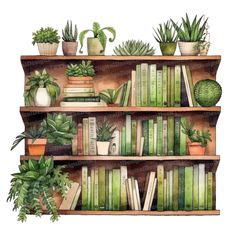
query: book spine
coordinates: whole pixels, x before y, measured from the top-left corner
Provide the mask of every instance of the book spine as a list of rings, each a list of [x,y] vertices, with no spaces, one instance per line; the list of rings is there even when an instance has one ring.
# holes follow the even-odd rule
[[[131,91],[131,81],[130,79],[127,83],[127,85],[124,101],[123,106],[128,106],[129,102],[130,95]]]
[[[98,192],[99,199],[98,197],[99,201],[99,210],[105,210],[105,167],[99,167],[98,172],[98,191],[99,193]]]
[[[140,151],[139,156],[142,156],[143,155],[144,141],[144,137],[141,137],[140,146]]]
[[[185,196],[184,192],[185,194],[185,168],[181,166],[180,168],[179,166],[179,173],[178,173],[179,175],[178,180],[179,178],[179,183],[178,181],[179,187],[178,187],[179,189],[179,201],[178,206],[179,204],[179,210],[184,210],[184,206],[185,200],[184,198]]]
[[[78,134],[76,134],[72,140],[72,155],[78,155]]]
[[[153,155],[154,153],[154,142],[153,144],[154,138],[154,120],[150,119],[152,120],[148,120],[148,153],[149,155]]]
[[[171,67],[167,67],[167,106],[170,107],[171,105]]]
[[[169,173],[169,210],[173,210],[173,170],[170,170]]]
[[[136,75],[135,73],[136,81],[136,106],[141,106],[141,77],[140,79],[141,75],[141,65],[136,65]]]
[[[193,107],[193,102],[190,89],[190,86],[187,74],[186,66],[184,65],[182,65],[182,69],[183,77],[185,85],[187,95],[188,101],[190,107]]]
[[[153,183],[151,195],[149,204],[148,209],[148,210],[152,210],[152,206],[154,197],[156,190],[157,182],[157,178],[155,178]]]
[[[205,175],[205,189],[204,194],[205,192],[204,196],[205,200],[204,199],[205,203],[205,207],[204,207],[206,211],[208,206],[207,205],[207,198],[208,184],[208,176],[206,172]]]
[[[109,171],[107,170],[105,170],[105,210],[109,210]]]
[[[207,177],[207,210],[212,210],[213,208],[213,176],[212,172],[208,172]]]
[[[98,179],[99,173],[98,168],[95,168],[94,171],[94,210],[99,210],[99,183]]]
[[[125,95],[126,93],[127,87],[127,83],[125,83],[122,87],[122,92],[120,102],[120,106],[124,106]]]
[[[178,199],[179,201],[179,175],[178,171],[179,171],[178,167],[174,167],[173,172],[173,210],[176,211],[179,209],[179,204]]]
[[[87,210],[91,210],[91,178],[92,177],[88,176],[88,185],[87,198],[88,198],[87,201]]]
[[[91,169],[91,210],[94,210],[94,186],[95,176],[94,169]]]
[[[80,88],[76,87],[78,88],[64,88],[64,93],[69,93],[73,92],[71,93],[75,92],[78,93],[76,92],[81,93],[91,93],[92,92],[93,93],[94,92],[94,88]]]
[[[121,155],[124,155],[122,156],[126,155],[126,127],[124,126],[122,127],[121,136]]]
[[[172,116],[168,116],[167,121],[168,122],[167,127],[167,141],[168,155],[173,155],[174,153],[174,117]]]
[[[162,107],[163,105],[163,74],[162,70],[157,70],[156,74],[157,80],[157,87],[156,85],[157,89],[156,93],[157,99],[157,104],[155,104],[159,107]]]
[[[108,184],[109,188],[109,208],[107,209],[112,210],[112,170],[107,171],[110,173],[108,173],[109,175],[109,180]]]
[[[100,102],[100,97],[96,96],[97,97],[69,97],[63,98],[63,101],[66,102]]]
[[[163,211],[164,209],[164,166],[162,165],[158,165],[157,168],[157,210],[159,211]]]
[[[137,122],[136,120],[132,120],[131,123],[131,151],[132,155],[136,155],[136,146],[137,142],[136,144],[137,138]]]
[[[163,96],[162,100],[163,102],[163,106],[166,107],[168,106],[168,100],[167,102],[168,96],[167,97],[168,89],[168,69],[166,65],[164,65],[163,68],[162,74],[163,72],[162,83],[163,90],[162,92]]]
[[[157,150],[156,154],[159,155],[163,155],[163,117],[161,116],[157,116]]]
[[[136,194],[138,209],[139,210],[141,210],[141,205],[140,196],[139,191],[140,193],[138,185],[138,182],[135,178],[134,182]]]
[[[167,155],[168,153],[168,145],[167,140],[168,136],[167,138],[168,134],[168,125],[167,120],[165,117],[163,120],[163,135],[162,139],[163,145],[163,155]]]
[[[82,210],[87,210],[88,193],[88,170],[87,166],[83,166],[82,169]]]
[[[156,91],[157,93],[157,88],[156,71],[156,64],[153,64],[149,66],[149,77],[150,81],[149,86],[149,106],[152,106],[153,107],[157,105],[157,99],[156,95],[157,97]]]
[[[117,211],[121,210],[120,209],[120,177],[121,179],[120,174],[120,170],[118,169],[113,169],[112,172],[112,210]]]
[[[187,166],[189,167],[185,167],[185,210],[189,211],[193,209],[193,167],[191,166]]]
[[[176,155],[180,155],[180,119],[182,118],[178,117],[175,117],[174,120],[175,124],[174,125],[174,154]]]
[[[127,208],[127,195],[125,183],[127,179],[127,166],[121,166],[120,169],[121,180],[120,181],[121,186],[120,187],[120,210],[126,210]]]
[[[133,193],[134,206],[134,210],[139,210],[138,199],[137,193],[135,185],[135,181],[134,177],[131,177],[131,184],[132,188],[131,189]]]
[[[199,177],[198,181],[199,187],[199,210],[204,210],[205,208],[205,164],[199,164]]]
[[[84,155],[88,155],[89,153],[89,137],[88,122],[88,118],[83,118],[83,149]]]
[[[120,145],[120,132],[119,130],[115,130],[113,134],[113,138],[110,144],[110,151],[109,149],[110,155],[116,156],[114,155],[119,155]]]
[[[164,194],[163,209],[166,210],[167,210],[167,180],[168,179],[164,178],[164,188],[163,192],[164,190]]]
[[[67,97],[94,97],[95,95],[95,93],[93,92],[64,92],[64,95],[62,96]]]
[[[136,139],[137,137],[136,142],[136,155],[139,155],[140,153],[141,144],[142,130],[142,124],[141,120],[137,120],[137,128],[136,133],[137,131]]]
[[[132,139],[131,128],[132,130],[131,125],[131,115],[126,115],[126,149],[125,151],[126,155],[131,155],[132,151]]]
[[[89,117],[88,119],[89,135],[89,155],[95,155],[97,154],[96,139],[97,138],[96,131],[96,117]]]
[[[78,151],[78,155],[83,155],[83,125],[80,123],[78,123],[78,128],[77,137]]]
[[[149,137],[148,139],[149,135],[148,137],[148,120],[144,120],[143,122],[142,120],[142,131],[143,135],[142,135],[144,138],[143,154],[144,155],[148,155],[149,150],[148,141]]]
[[[135,76],[136,72],[137,71],[132,71],[131,74],[131,106],[136,106],[136,74]]]
[[[191,73],[190,66],[188,65],[186,65],[187,76],[189,83],[190,92],[193,104],[193,106],[197,106],[197,102],[196,102],[193,90],[193,81]]]
[[[167,210],[170,210],[170,171],[167,171],[166,174],[167,188],[166,193],[167,191],[166,196],[166,200]]]
[[[157,123],[154,123],[153,128],[153,148],[154,146],[153,152],[155,156],[157,153]]]
[[[174,106],[176,107],[180,107],[181,103],[181,72],[180,65],[175,65],[174,72]]]
[[[144,107],[148,106],[148,64],[146,63],[142,63],[141,66],[141,106],[145,106]]]
[[[183,133],[183,128],[181,124],[180,127],[180,155],[186,155],[187,153],[187,138],[186,134]],[[186,123],[186,117],[181,117],[180,122],[182,123]]]
[[[198,210],[199,208],[199,182],[198,184],[199,178],[199,165],[194,165],[193,168],[193,210]]]
[[[171,67],[170,70],[170,106],[173,107],[175,106],[175,101],[174,103],[175,97],[175,67]]]

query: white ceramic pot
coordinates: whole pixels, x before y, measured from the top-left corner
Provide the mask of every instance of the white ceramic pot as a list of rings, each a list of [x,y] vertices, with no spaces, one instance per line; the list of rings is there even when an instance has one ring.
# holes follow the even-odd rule
[[[58,45],[60,44],[56,43],[37,43],[38,48],[39,52],[40,55],[51,56],[53,56],[57,54]]]
[[[38,106],[43,106],[47,107],[50,106],[51,102],[51,99],[46,89],[47,88],[38,88],[37,92],[36,93],[34,101],[35,101],[35,105]]]
[[[98,155],[108,155],[108,153],[110,142],[103,142],[97,141],[97,151]]]
[[[194,56],[199,54],[198,42],[178,42],[178,44],[181,55],[186,56]]]

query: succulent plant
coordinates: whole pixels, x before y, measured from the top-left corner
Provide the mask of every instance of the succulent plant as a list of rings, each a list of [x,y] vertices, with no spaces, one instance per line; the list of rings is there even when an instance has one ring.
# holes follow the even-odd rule
[[[115,46],[114,52],[116,55],[123,56],[142,56],[147,56],[154,55],[155,53],[155,49],[152,47],[150,47],[149,43],[145,43],[140,40],[129,40],[127,41],[126,41],[116,47]]]
[[[91,61],[84,61],[84,60],[79,64],[69,64],[66,71],[66,75],[69,76],[82,77],[91,76],[91,77],[95,75],[95,72],[92,64]]]
[[[63,31],[62,29],[62,37],[63,35],[62,39],[66,42],[76,42],[78,37],[78,33],[77,26],[76,24],[74,28],[74,34],[73,31],[72,21],[69,22],[68,20],[67,23],[64,29]]]
[[[76,133],[76,125],[72,118],[72,116],[67,116],[66,114],[62,113],[55,113],[51,114],[48,114],[46,120],[45,118],[41,124],[41,125],[44,131],[45,130],[48,141],[48,143],[62,145],[70,145],[74,136]]]
[[[35,45],[35,43],[51,43],[49,44],[55,43],[59,43],[60,37],[58,34],[58,31],[50,27],[46,27],[48,28],[39,28],[41,29],[33,33],[33,39],[32,44]]]
[[[107,142],[113,139],[113,134],[116,129],[116,127],[112,125],[106,120],[105,119],[102,123],[101,122],[97,128],[97,139],[95,140],[102,142]]]
[[[116,101],[121,90],[122,86],[121,86],[116,89],[111,89],[103,90],[99,92],[99,95],[102,100],[108,104],[115,104]]]

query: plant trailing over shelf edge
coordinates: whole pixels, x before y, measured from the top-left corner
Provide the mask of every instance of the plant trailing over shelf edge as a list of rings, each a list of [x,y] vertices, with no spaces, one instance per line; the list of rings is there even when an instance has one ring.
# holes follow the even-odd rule
[[[60,37],[58,34],[58,31],[52,28],[52,27],[49,27],[45,28],[39,28],[41,29],[33,33],[33,39],[32,44],[35,45],[35,43],[51,43],[49,44],[55,43],[59,43]]]
[[[112,125],[105,119],[98,125],[97,130],[97,139],[95,139],[99,142],[107,142],[111,141],[114,137],[112,136],[114,132],[116,129],[116,127]]]
[[[79,64],[72,64],[72,63],[67,66],[66,74],[67,76],[76,77],[85,77],[89,76],[91,77],[95,75],[94,67],[93,66],[91,62],[92,61],[84,61],[84,60]]]
[[[66,25],[64,29],[63,31],[62,29],[62,37],[63,41],[68,42],[76,42],[78,37],[78,32],[77,25],[75,25],[74,29],[74,33],[73,30],[72,21],[70,21],[68,20]]]

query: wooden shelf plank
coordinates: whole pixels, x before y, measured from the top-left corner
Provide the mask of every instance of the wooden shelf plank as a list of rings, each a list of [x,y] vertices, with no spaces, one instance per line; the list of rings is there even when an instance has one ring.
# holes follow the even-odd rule
[[[179,161],[177,160],[186,161],[217,161],[221,160],[219,155],[214,155],[216,156],[53,156],[54,160],[57,161],[109,161],[159,161]],[[39,160],[40,156],[30,156],[22,155],[20,158],[21,161],[31,159]],[[47,159],[51,156],[46,156]]]
[[[80,56],[64,56],[60,55],[56,56],[49,56],[29,55],[25,55],[21,56],[21,61],[34,60],[100,60],[98,61],[107,60],[117,60],[122,61],[135,60],[146,61],[144,60],[163,61],[202,61],[217,60],[221,60],[221,56],[220,55],[200,56],[179,56],[181,55],[173,56],[111,56],[113,55],[105,56],[88,56],[84,55]]]

